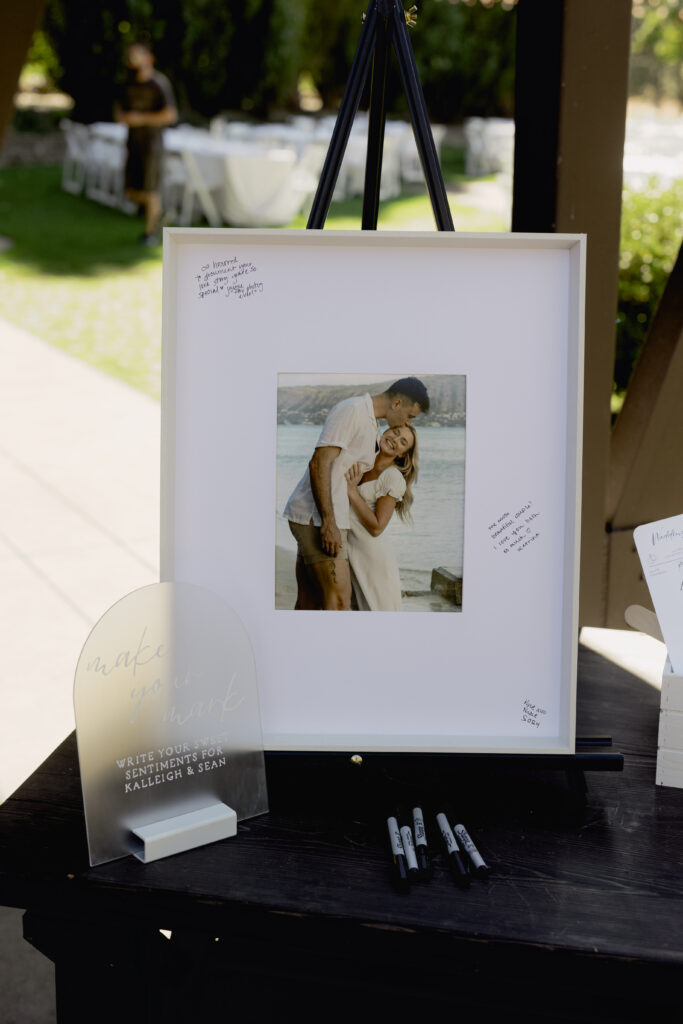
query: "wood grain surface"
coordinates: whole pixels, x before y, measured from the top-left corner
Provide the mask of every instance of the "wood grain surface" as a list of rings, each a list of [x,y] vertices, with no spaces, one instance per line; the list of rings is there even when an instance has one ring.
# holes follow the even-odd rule
[[[585,805],[577,782],[561,770],[536,770],[527,762],[504,759],[405,758],[366,760],[360,768],[336,757],[269,756],[270,813],[240,824],[237,837],[147,865],[130,857],[89,869],[74,735],[68,738],[0,809],[0,901],[27,909],[26,936],[57,963],[59,978],[81,977],[84,960],[95,980],[104,961],[121,964],[120,992],[141,982],[132,951],[148,959],[157,999],[168,1000],[169,1019],[191,1000],[221,999],[227,977],[253,978],[262,1009],[302,990],[311,1006],[316,992],[350,1011],[358,998],[366,1008],[379,1007],[386,992],[400,991],[408,1004],[449,1006],[456,984],[464,1007],[499,1009],[528,993],[528,1020],[638,1020],[646,1005],[679,1006],[683,954],[683,791],[654,786],[659,691],[590,651],[580,649],[578,734],[609,734],[624,757],[624,772],[589,772]],[[424,806],[434,857],[433,879],[402,896],[391,887],[385,818],[409,809],[415,801]],[[432,819],[441,808],[467,826],[493,874],[462,892],[452,882]],[[78,1020],[78,1010],[68,1011],[64,983],[61,1020]],[[196,981],[191,995],[185,992],[188,972]],[[171,941],[159,936],[159,928],[172,931]]]

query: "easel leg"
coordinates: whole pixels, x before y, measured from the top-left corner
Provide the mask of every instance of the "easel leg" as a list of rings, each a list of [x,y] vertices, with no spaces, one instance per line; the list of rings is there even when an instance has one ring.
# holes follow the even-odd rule
[[[327,215],[352,126],[359,104],[375,42],[377,18],[375,0],[369,6],[348,80],[316,193],[313,202],[307,225],[308,229],[323,228]]]
[[[454,230],[449,204],[406,24],[406,15],[399,0],[371,0],[363,26],[359,42],[307,224],[308,229],[318,229],[324,226],[339,172],[367,74],[371,56],[375,53],[364,194],[362,228],[374,230],[377,226],[385,121],[385,82],[390,45],[395,50],[408,103],[416,142],[438,230]]]
[[[361,230],[376,230],[378,221],[383,150],[386,116],[386,86],[387,70],[391,40],[391,23],[383,17],[377,17],[376,42],[373,61],[371,85],[371,101],[370,105],[362,219]]]
[[[394,0],[392,14],[394,24],[393,41],[407,99],[419,154],[438,229],[454,231],[453,223],[444,183],[428,118],[423,94],[405,20],[405,14],[398,0]]]

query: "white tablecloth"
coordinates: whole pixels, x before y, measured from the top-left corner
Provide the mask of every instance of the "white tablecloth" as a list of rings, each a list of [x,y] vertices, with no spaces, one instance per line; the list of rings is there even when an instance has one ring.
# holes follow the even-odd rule
[[[216,191],[219,209],[224,220],[233,226],[282,226],[291,223],[315,188],[325,154],[309,140],[301,149],[268,143],[262,137],[249,141],[245,139],[216,138],[207,134],[176,129],[165,133],[165,147],[170,153],[192,154],[208,187]],[[314,150],[320,159],[311,158]]]
[[[248,138],[217,137],[206,131],[185,126],[164,129],[164,149],[167,154],[178,156],[184,163],[185,188],[195,192],[206,214],[205,203],[214,201],[221,219],[234,226],[280,226],[288,224],[300,211],[315,189],[325,154],[325,147],[312,139],[312,134],[295,128],[268,125],[251,129]],[[90,135],[96,147],[100,144],[119,147],[121,152],[125,144],[127,129],[125,125],[109,122],[101,122],[90,126]],[[191,210],[191,205],[184,204],[184,209]]]
[[[185,125],[164,129],[164,147],[169,158],[166,197],[172,192],[175,196],[169,207],[180,206],[180,223],[189,224],[198,204],[211,224],[224,222],[236,226],[282,226],[290,223],[313,196],[319,180],[335,120],[329,117],[307,123],[250,125],[216,119],[211,132]],[[400,194],[402,181],[421,177],[411,124],[391,121],[386,124],[381,189],[382,199],[394,198]],[[367,115],[357,114],[335,189],[335,199],[363,194],[367,139]],[[89,128],[93,156],[122,168],[127,129],[125,125],[105,121]]]

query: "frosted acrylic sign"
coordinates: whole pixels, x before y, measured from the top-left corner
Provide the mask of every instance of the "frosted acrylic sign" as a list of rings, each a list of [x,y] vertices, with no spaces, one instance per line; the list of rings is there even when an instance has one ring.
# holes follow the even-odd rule
[[[85,644],[77,666],[74,697],[79,755],[91,865],[134,853],[148,860],[233,834],[236,822],[268,810],[255,667],[249,638],[238,616],[221,600],[204,588],[184,583],[159,583],[133,592],[114,605],[96,625]]]

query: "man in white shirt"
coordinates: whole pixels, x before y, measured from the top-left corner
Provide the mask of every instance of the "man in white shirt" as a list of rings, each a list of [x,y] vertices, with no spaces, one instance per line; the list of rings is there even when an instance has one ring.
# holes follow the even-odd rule
[[[349,527],[349,506],[345,473],[355,463],[362,463],[369,470],[374,464],[379,438],[377,419],[384,418],[390,427],[407,425],[420,413],[429,411],[429,398],[424,384],[414,376],[398,380],[384,393],[374,396],[367,395],[342,401],[330,410],[307,469],[285,507],[284,514],[297,541],[298,552],[296,570],[298,592],[295,608],[299,610],[349,610],[351,598],[351,580],[345,538]]]

